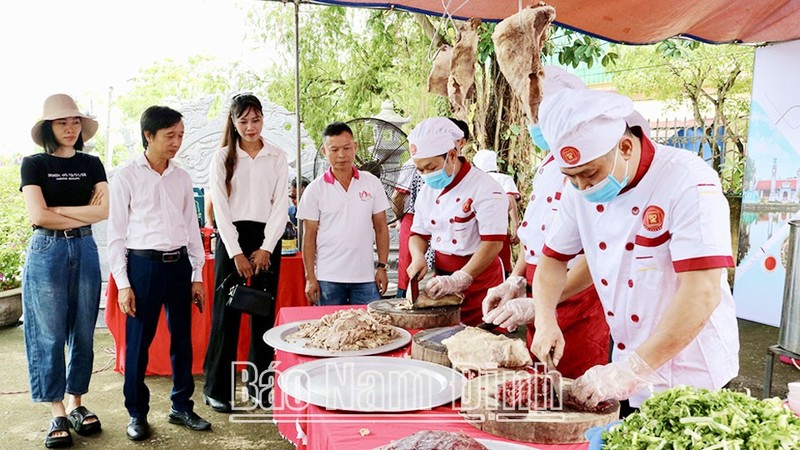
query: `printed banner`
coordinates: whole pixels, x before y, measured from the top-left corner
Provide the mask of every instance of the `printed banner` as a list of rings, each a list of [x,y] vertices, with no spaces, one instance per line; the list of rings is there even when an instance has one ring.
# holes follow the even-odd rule
[[[740,227],[739,254],[741,258],[736,269],[734,293],[739,318],[779,327],[784,293],[788,250],[789,220],[799,218],[800,202],[800,90],[797,86],[797,75],[800,71],[800,40],[756,49],[747,155]]]

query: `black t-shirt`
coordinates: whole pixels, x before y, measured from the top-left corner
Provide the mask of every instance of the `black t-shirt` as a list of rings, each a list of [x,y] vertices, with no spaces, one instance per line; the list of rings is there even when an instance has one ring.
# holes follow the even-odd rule
[[[40,153],[23,158],[21,169],[21,181],[20,190],[27,185],[36,185],[41,187],[44,199],[48,207],[61,206],[86,206],[91,199],[95,184],[107,181],[105,170],[99,158],[77,151],[75,155],[69,158],[58,157],[45,153]]]

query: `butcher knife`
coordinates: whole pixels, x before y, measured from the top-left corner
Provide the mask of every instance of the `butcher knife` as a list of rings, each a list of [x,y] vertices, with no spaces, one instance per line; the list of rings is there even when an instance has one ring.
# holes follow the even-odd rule
[[[419,295],[419,274],[417,274],[409,281],[410,285],[411,296],[411,300],[412,310],[418,299]]]

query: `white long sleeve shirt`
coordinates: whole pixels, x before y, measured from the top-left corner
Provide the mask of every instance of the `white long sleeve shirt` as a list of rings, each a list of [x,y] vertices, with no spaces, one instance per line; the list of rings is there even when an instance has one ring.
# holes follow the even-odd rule
[[[108,246],[108,256],[111,272],[119,289],[130,288],[127,272],[126,249],[170,251],[186,246],[193,271],[193,281],[202,283],[202,270],[205,258],[193,194],[191,176],[172,161],[162,175],[151,168],[143,152],[139,157],[122,168],[110,182],[110,208],[107,228]]]
[[[288,220],[288,165],[286,153],[262,138],[263,147],[253,159],[238,146],[236,164],[231,182],[231,192],[228,196],[225,181],[226,174],[224,162],[229,148],[220,148],[214,155],[210,169],[210,182],[214,216],[218,230],[227,251],[231,258],[242,252],[238,239],[238,233],[233,223],[239,221],[251,221],[265,223],[264,238],[260,248],[271,253],[283,234]]]

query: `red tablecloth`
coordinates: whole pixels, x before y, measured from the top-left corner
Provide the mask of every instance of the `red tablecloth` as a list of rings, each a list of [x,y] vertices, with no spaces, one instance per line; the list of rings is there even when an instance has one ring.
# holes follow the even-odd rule
[[[204,361],[212,322],[212,306],[214,290],[214,257],[207,254],[203,272],[204,287],[206,292],[206,301],[204,313],[200,313],[197,308],[192,307],[192,331],[193,359],[192,370],[194,374],[202,374]],[[284,306],[308,306],[304,292],[305,282],[302,257],[299,253],[292,256],[284,256],[281,261],[279,285],[277,296],[276,314]],[[126,317],[119,309],[117,298],[118,291],[113,277],[109,277],[105,317],[106,323],[115,341],[116,371],[124,374],[125,356],[125,325]],[[170,339],[165,315],[162,309],[157,330],[149,352],[149,360],[146,375],[171,375],[171,364],[169,355]],[[248,315],[243,313],[242,317],[237,360],[246,361],[248,352],[250,331]]]
[[[304,404],[282,392],[276,382],[273,415],[280,433],[300,449],[372,449],[422,430],[430,429],[456,432],[461,431],[475,438],[511,442],[544,450],[582,450],[588,448],[588,444],[550,445],[521,443],[504,439],[479,430],[462,419],[457,410],[449,405],[442,406],[426,411],[387,415],[363,414],[330,411],[313,405]],[[277,318],[277,325],[303,320],[315,319],[343,308],[356,308],[365,306],[323,306],[319,307],[295,307],[282,309]],[[277,369],[280,373],[295,365],[317,359],[277,350],[276,355]],[[401,349],[380,355],[385,356],[402,357],[410,353],[410,345]],[[365,428],[369,430],[369,434],[362,437],[359,431]],[[408,330],[413,334],[419,330]]]

